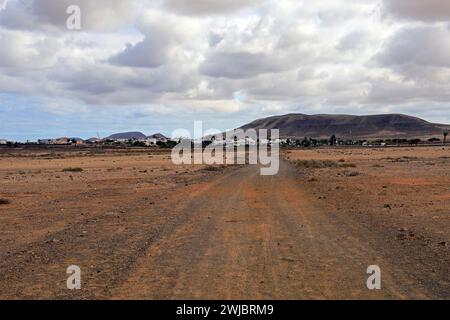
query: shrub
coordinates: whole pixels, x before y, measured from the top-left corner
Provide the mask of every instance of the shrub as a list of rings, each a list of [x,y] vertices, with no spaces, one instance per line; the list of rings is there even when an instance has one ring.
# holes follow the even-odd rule
[[[339,167],[344,168],[356,168],[356,165],[351,163],[342,163],[344,164],[340,164]]]
[[[0,205],[6,205],[11,203],[10,200],[2,198],[0,198]]]
[[[208,165],[210,166],[206,166],[204,170],[207,171],[214,172],[221,171],[226,167],[224,166],[216,166]]]
[[[83,169],[81,168],[77,168],[79,167],[75,168],[69,167],[70,168],[65,168],[64,167],[63,172],[83,172]]]

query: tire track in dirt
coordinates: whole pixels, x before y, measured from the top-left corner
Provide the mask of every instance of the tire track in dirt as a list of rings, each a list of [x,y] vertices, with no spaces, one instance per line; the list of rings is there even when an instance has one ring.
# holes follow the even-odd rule
[[[170,235],[151,247],[147,255],[138,261],[135,273],[114,292],[114,298],[179,299],[341,299],[427,298],[429,294],[408,276],[408,272],[385,257],[381,251],[383,240],[374,231],[356,221],[344,221],[311,199],[303,189],[296,171],[287,163],[283,163],[280,174],[272,177],[261,177],[257,167],[247,166],[228,174],[215,183],[206,194],[200,195],[183,209],[184,213],[193,216],[185,225],[181,225]],[[383,291],[369,291],[366,287],[367,267],[376,262],[383,266]]]
[[[311,285],[316,288],[312,291],[320,294],[318,298],[357,298],[374,299],[385,298],[400,299],[409,297],[420,298],[427,298],[427,291],[423,288],[393,261],[389,261],[384,253],[389,250],[383,244],[383,240],[375,231],[360,223],[347,217],[343,218],[334,212],[332,208],[323,205],[317,202],[301,189],[294,191],[299,183],[300,179],[285,179],[285,183],[279,186],[279,190],[283,190],[288,196],[277,204],[284,217],[281,221],[289,222],[284,226],[295,232],[294,225],[298,224],[298,219],[302,220],[309,242],[304,249],[308,254],[311,260],[305,264],[313,266],[315,273],[314,277],[320,280],[314,283],[310,281]],[[383,291],[368,291],[365,283],[368,276],[365,272],[368,266],[373,264],[380,265],[382,269]],[[289,176],[293,178],[296,174],[295,169],[288,166]],[[296,215],[292,213],[293,207],[299,208]]]
[[[17,299],[95,299],[109,297],[111,289],[119,286],[122,281],[128,277],[137,259],[146,254],[150,245],[169,234],[191,217],[172,213],[179,213],[185,201],[177,201],[176,197],[179,192],[186,194],[186,188],[175,190],[169,196],[166,190],[162,190],[158,196],[169,199],[150,206],[145,198],[138,194],[130,196],[127,200],[120,203],[120,207],[107,207],[106,212],[93,214],[89,218],[77,219],[58,232],[50,232],[43,237],[25,244],[19,244],[9,251],[1,254],[3,258],[0,263],[0,298]],[[83,291],[69,291],[66,287],[66,268],[71,264],[79,265],[82,269]],[[212,186],[208,183],[200,183],[189,188],[191,193],[186,200],[204,192]]]
[[[89,298],[144,299],[366,299],[443,297],[431,289],[427,289],[412,278],[409,265],[397,264],[393,257],[400,255],[407,256],[400,246],[389,247],[384,234],[366,222],[347,216],[341,216],[325,203],[319,202],[309,193],[297,171],[288,162],[282,162],[279,175],[267,177],[260,176],[258,166],[248,166],[231,168],[203,183],[191,188],[192,193],[186,197],[186,190],[174,189],[166,203],[150,208],[142,202],[126,204],[127,221],[105,213],[75,223],[69,227],[23,247],[17,247],[17,255],[8,257],[0,265],[3,297],[84,299]],[[86,258],[87,273],[84,277],[85,288],[79,292],[69,292],[64,288],[66,276],[64,267],[77,262],[74,257]],[[370,292],[366,287],[366,268],[372,264],[379,264],[382,268],[383,290]],[[80,237],[84,230],[95,232],[92,237]],[[20,254],[21,250],[32,250],[36,257]],[[64,243],[51,242],[55,239],[65,239]],[[103,270],[96,273],[98,266]]]

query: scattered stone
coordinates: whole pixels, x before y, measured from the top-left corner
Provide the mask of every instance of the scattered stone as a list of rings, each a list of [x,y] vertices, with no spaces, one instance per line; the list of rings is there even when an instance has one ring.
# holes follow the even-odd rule
[[[399,234],[398,236],[397,234],[397,239],[399,240],[403,240],[402,241],[407,239],[407,235],[405,234]]]

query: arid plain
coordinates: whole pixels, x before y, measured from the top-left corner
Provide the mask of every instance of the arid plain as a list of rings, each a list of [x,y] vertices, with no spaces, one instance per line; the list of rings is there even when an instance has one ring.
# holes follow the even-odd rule
[[[408,147],[404,148],[326,148],[306,150],[283,150],[280,173],[271,177],[261,177],[257,166],[175,166],[170,159],[170,152],[144,149],[42,149],[28,150],[0,149],[0,299],[176,299],[361,299],[450,298],[450,147]],[[66,268],[76,264],[82,269],[82,290],[72,292],[66,288]],[[369,291],[366,286],[368,265],[379,265],[382,271],[382,290]]]

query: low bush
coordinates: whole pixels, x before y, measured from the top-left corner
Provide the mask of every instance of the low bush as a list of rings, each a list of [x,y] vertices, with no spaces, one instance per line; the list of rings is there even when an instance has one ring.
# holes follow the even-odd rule
[[[69,168],[65,168],[64,167],[63,172],[83,172],[83,169],[81,168],[74,168],[70,167]]]
[[[226,167],[224,166],[214,166],[210,165],[208,166],[207,166],[203,169],[206,171],[214,172],[221,171]]]
[[[351,163],[342,163],[344,164],[340,164],[339,167],[344,168],[356,168],[356,165]]]
[[[0,198],[0,205],[6,205],[11,203],[10,200],[2,198]]]

